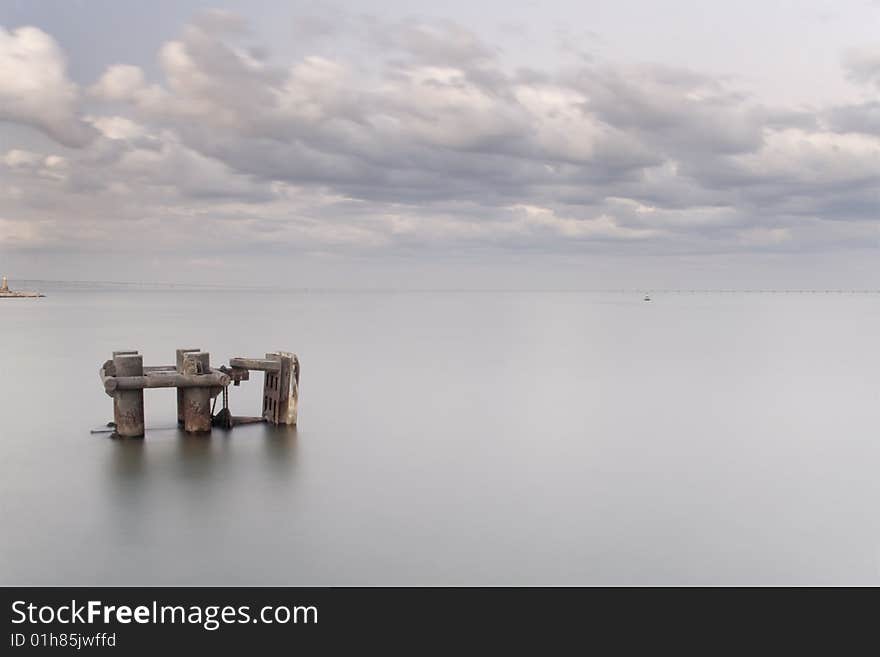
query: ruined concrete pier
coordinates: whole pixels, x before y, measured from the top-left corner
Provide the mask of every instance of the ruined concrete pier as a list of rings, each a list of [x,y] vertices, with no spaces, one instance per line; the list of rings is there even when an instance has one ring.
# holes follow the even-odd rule
[[[288,352],[267,353],[265,359],[231,358],[228,367],[212,368],[210,364],[210,354],[194,348],[176,350],[175,365],[144,366],[142,356],[136,351],[117,351],[100,367],[99,374],[106,393],[113,398],[115,434],[120,437],[141,437],[145,434],[144,415],[144,389],[177,387],[177,423],[188,433],[207,433],[215,426],[230,428],[238,424],[266,422],[276,425],[296,425],[300,366],[296,355]],[[236,386],[249,379],[251,370],[264,371],[264,381],[262,415],[249,417],[233,416],[229,410],[228,389],[230,383]],[[218,414],[213,413],[217,398],[222,392],[223,406]]]

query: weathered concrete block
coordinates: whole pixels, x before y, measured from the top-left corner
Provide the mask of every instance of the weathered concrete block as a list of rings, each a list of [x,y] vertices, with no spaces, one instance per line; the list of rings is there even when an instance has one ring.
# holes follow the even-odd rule
[[[187,353],[201,352],[201,348],[191,348],[187,349],[176,349],[176,372],[183,375],[184,357]],[[179,388],[177,390],[177,418],[179,427],[184,425],[184,393],[183,389]]]
[[[211,409],[212,389],[205,387],[190,387],[183,390],[183,415],[184,431],[192,433],[211,432]],[[206,374],[210,372],[210,355],[206,352],[189,352],[184,354],[183,367],[183,374]]]
[[[299,361],[294,354],[287,352],[266,353],[266,360],[279,363],[277,370],[266,370],[264,379],[263,400],[263,416],[267,421],[277,425],[296,425],[297,418],[299,368]]]
[[[142,437],[145,433],[144,410],[144,394],[142,389],[138,390],[115,390],[114,395],[114,419],[117,434],[122,437]],[[113,362],[116,376],[143,376],[143,357],[135,353],[119,352],[114,352]]]

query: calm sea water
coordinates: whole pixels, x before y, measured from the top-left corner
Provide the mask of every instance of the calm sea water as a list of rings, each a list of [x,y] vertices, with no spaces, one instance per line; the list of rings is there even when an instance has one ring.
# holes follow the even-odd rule
[[[0,584],[880,584],[880,295],[657,294],[649,304],[636,294],[520,292],[261,292],[44,285],[45,300],[0,300]],[[298,352],[303,365],[299,428],[292,430],[253,426],[196,438],[177,432],[174,390],[147,391],[147,439],[116,441],[89,431],[111,419],[111,402],[98,382],[97,369],[114,349],[139,349],[148,365],[172,364],[175,347],[210,350],[215,366],[235,355],[257,356],[279,349]],[[261,380],[230,389],[233,413],[259,412]]]

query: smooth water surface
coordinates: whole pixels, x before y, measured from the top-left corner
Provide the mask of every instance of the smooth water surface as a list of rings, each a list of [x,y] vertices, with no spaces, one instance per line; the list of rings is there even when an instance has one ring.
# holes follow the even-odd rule
[[[647,304],[640,294],[555,292],[322,292],[160,289],[56,285],[45,299],[0,300],[0,584],[880,584],[880,295],[658,294]],[[147,439],[115,440],[89,432],[112,418],[111,400],[103,392],[96,371],[114,349],[139,349],[148,365],[171,364],[176,347],[210,350],[215,366],[235,355],[256,356],[279,349],[298,352],[303,369],[299,427],[295,431],[254,425],[203,437],[184,436],[175,427],[175,391],[146,391]],[[260,408],[260,375],[230,392],[233,413],[256,414]]]

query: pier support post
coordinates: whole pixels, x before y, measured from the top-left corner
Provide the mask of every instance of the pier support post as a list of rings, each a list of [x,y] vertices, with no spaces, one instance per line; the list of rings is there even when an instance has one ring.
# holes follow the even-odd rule
[[[293,354],[285,352],[266,353],[265,360],[274,360],[280,363],[278,371],[266,371],[264,379],[263,400],[263,417],[269,422],[276,425],[296,425],[297,417],[298,375],[298,362]]]
[[[192,433],[211,432],[211,404],[212,392],[209,387],[188,387],[183,390],[183,403],[184,409],[183,418],[185,431]],[[208,352],[190,352],[184,354],[183,367],[183,374],[206,374],[210,372],[210,357]]]
[[[176,370],[178,374],[184,374],[184,357],[186,353],[202,352],[200,348],[192,348],[188,349],[176,349]],[[178,426],[184,426],[184,390],[181,388],[177,388],[177,406]]]
[[[145,434],[144,411],[144,393],[142,388],[134,390],[115,390],[114,395],[114,420],[116,427],[116,434],[122,437],[141,437]],[[129,376],[143,376],[143,357],[135,352],[114,352],[113,362],[116,377]]]

